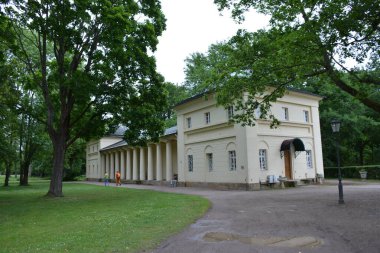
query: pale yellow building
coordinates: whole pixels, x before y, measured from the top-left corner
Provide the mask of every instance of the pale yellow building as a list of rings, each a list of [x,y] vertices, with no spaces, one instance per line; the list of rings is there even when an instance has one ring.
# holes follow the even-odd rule
[[[291,181],[314,180],[318,177],[323,177],[323,165],[318,105],[322,97],[305,92],[289,90],[285,95],[272,105],[271,111],[281,123],[279,127],[271,129],[269,120],[257,120],[253,127],[230,123],[229,119],[235,112],[233,106],[226,109],[217,105],[213,94],[203,94],[192,97],[181,102],[175,108],[177,115],[177,126],[166,130],[159,143],[152,143],[145,147],[130,147],[122,138],[123,128],[114,135],[89,142],[87,146],[87,153],[86,176],[89,180],[102,179],[106,170],[114,179],[115,171],[120,170],[123,181],[133,183],[156,184],[166,184],[173,178],[177,179],[180,186],[204,186],[229,189],[253,189],[269,182],[274,184],[284,177]]]

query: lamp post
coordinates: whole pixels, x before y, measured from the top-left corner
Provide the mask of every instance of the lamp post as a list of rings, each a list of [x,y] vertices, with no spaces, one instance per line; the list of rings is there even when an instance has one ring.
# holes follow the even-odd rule
[[[344,204],[343,193],[343,189],[341,172],[340,163],[340,154],[339,150],[340,148],[339,143],[339,139],[340,135],[339,134],[341,122],[338,120],[335,119],[331,121],[331,125],[333,133],[337,133],[336,144],[337,161],[338,173],[338,178],[339,182],[338,185],[339,195],[339,199],[338,203],[340,204]]]

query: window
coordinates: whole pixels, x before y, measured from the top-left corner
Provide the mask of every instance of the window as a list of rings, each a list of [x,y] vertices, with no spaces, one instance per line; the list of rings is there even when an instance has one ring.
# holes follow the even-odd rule
[[[307,124],[309,121],[309,111],[304,110],[303,113],[304,111],[304,120]]]
[[[208,166],[209,171],[212,171],[213,169],[213,154],[211,153],[206,153],[206,158]]]
[[[259,155],[260,169],[263,170],[267,170],[267,150],[265,149],[259,149]]]
[[[235,150],[227,152],[229,153],[229,170],[231,171],[235,171],[236,169],[236,154]]]
[[[229,106],[227,109],[228,115],[228,119],[232,119],[234,115],[234,107],[233,106]]]
[[[187,123],[187,128],[191,128],[192,124],[191,126],[191,117],[187,118],[186,117]]]
[[[308,169],[312,169],[313,167],[312,157],[312,153],[311,150],[306,150],[306,159],[307,167]]]
[[[289,112],[287,107],[282,107],[283,111],[283,119],[285,120],[289,120]]]
[[[193,155],[188,155],[188,171],[191,172],[193,171]]]
[[[261,117],[261,111],[260,107],[257,107],[254,112],[255,112],[255,118],[258,119]]]
[[[209,124],[211,120],[210,116],[210,112],[206,112],[205,115],[205,123],[208,124]]]

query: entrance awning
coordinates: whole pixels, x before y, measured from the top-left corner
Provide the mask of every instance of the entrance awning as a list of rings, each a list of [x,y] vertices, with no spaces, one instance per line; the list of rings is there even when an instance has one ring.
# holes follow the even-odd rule
[[[292,143],[294,147],[294,151],[297,152],[301,151],[305,151],[305,147],[304,144],[301,139],[297,138],[295,138],[293,139],[285,140],[282,142],[280,151],[283,151],[290,150],[291,145]]]

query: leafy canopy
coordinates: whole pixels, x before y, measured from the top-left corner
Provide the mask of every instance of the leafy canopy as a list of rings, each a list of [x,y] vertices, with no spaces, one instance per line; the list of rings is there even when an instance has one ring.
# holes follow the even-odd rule
[[[115,125],[124,124],[131,130],[125,138],[133,145],[142,144],[148,140],[156,140],[163,129],[164,124],[158,115],[165,105],[165,98],[163,94],[163,78],[156,71],[155,60],[151,52],[156,50],[158,39],[165,27],[165,20],[159,1],[145,0],[95,0],[53,0],[35,1],[7,0],[0,2],[0,44],[7,49],[7,62],[17,61],[24,66],[19,78],[23,80],[23,89],[32,91],[38,96],[34,109],[24,108],[25,112],[42,122],[46,128],[53,145],[53,169],[50,193],[56,196],[61,196],[61,183],[65,150],[79,138],[89,139],[104,134],[105,124],[111,125],[110,132]],[[12,36],[16,42],[12,46],[6,36]],[[2,31],[9,31],[8,35]]]
[[[242,21],[247,10],[253,8],[257,11],[271,16],[270,28],[252,33],[244,31],[240,31],[228,41],[211,46],[207,54],[194,54],[187,60],[186,75],[186,85],[198,87],[197,90],[213,89],[217,91],[219,103],[226,106],[233,103],[245,113],[237,120],[250,124],[254,124],[254,110],[259,107],[264,117],[270,116],[270,103],[283,95],[286,89],[294,86],[300,87],[307,82],[311,82],[320,78],[326,78],[337,87],[346,92],[374,111],[380,112],[380,103],[378,97],[380,89],[379,61],[380,45],[380,1],[365,0],[355,1],[348,0],[296,1],[262,0],[214,0],[220,10],[231,9],[233,17],[238,21]],[[243,92],[248,92],[248,97],[242,98]],[[272,87],[268,93],[267,87]]]

